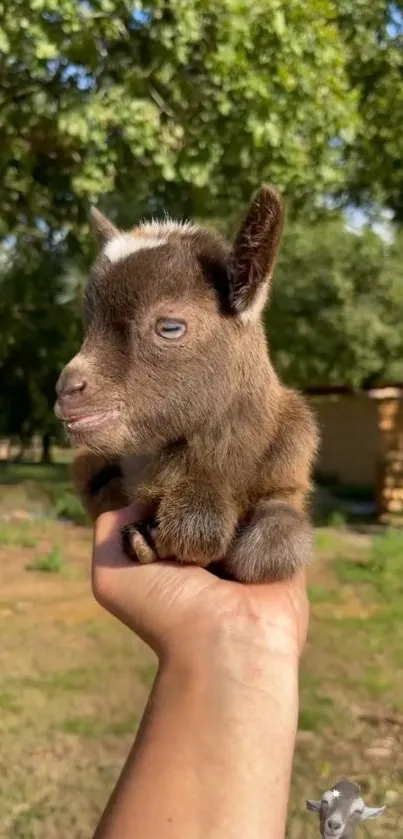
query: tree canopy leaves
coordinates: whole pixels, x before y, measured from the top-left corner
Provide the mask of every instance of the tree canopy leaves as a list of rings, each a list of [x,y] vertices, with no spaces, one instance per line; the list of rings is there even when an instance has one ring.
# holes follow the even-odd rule
[[[286,232],[278,266],[275,273],[271,305],[267,313],[268,334],[277,367],[288,382],[302,388],[336,386],[360,387],[370,382],[403,381],[403,264],[401,254],[401,238],[391,245],[385,242],[369,229],[359,235],[349,232],[340,219],[336,218],[311,227],[301,224],[290,226]]]
[[[268,178],[291,194],[294,202],[310,201],[343,182],[340,153],[333,137],[350,137],[355,125],[355,97],[349,86],[345,55],[332,0],[257,0],[253,4],[246,0],[155,0],[146,4],[115,0],[10,0],[2,5],[0,24],[0,143],[2,150],[0,169],[2,221],[5,230],[22,231],[40,219],[51,229],[76,231],[85,222],[88,203],[108,194],[124,194],[132,215],[159,207],[202,217],[214,212],[219,215],[246,199],[259,182]]]
[[[358,119],[355,136],[346,146],[346,157],[349,162],[350,170],[346,186],[347,197],[363,205],[381,202],[391,208],[399,222],[403,222],[403,135],[400,127],[403,122],[403,4],[400,0],[392,3],[387,0],[354,0],[342,0],[339,4],[339,27],[344,39],[349,77],[357,98]]]

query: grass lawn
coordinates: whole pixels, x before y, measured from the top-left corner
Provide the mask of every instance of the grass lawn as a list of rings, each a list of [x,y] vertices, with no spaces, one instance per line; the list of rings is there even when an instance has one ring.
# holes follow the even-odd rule
[[[148,650],[99,608],[90,595],[89,565],[91,537],[88,527],[63,520],[71,515],[77,522],[84,521],[80,507],[71,494],[66,466],[45,467],[21,465],[0,466],[0,767],[0,836],[9,839],[89,839],[130,747],[152,681],[155,663]],[[312,608],[310,634],[301,669],[301,703],[287,838],[294,839],[319,838],[317,817],[304,811],[306,797],[319,798],[322,791],[343,774],[361,784],[369,805],[388,804],[385,816],[362,826],[360,836],[387,839],[403,836],[403,620],[403,533],[394,530],[376,533],[332,526],[317,528],[317,556],[308,576]]]

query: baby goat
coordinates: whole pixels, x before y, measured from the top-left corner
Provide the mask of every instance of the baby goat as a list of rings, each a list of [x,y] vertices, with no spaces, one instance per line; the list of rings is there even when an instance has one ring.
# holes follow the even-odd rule
[[[201,227],[171,222],[144,224],[122,234],[96,209],[91,220],[101,246],[86,287],[84,305],[86,333],[81,350],[62,371],[57,385],[58,399],[56,410],[73,441],[84,446],[73,467],[75,484],[93,519],[103,511],[124,506],[137,498],[148,511],[143,522],[126,529],[124,543],[128,553],[142,563],[167,558],[212,568],[220,575],[244,582],[289,578],[311,558],[312,534],[307,508],[312,463],[317,445],[317,427],[303,397],[281,384],[271,364],[261,315],[267,299],[283,224],[283,204],[274,187],[262,186],[253,199],[233,246]]]
[[[357,824],[364,820],[377,817],[384,812],[385,807],[373,808],[364,805],[359,785],[342,778],[332,788],[325,792],[319,801],[307,800],[307,810],[319,812],[321,839],[353,839],[354,830]]]

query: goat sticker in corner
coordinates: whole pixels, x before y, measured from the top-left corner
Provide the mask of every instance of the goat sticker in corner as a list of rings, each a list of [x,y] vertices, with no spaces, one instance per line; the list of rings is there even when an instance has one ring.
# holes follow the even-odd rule
[[[336,782],[333,787],[324,792],[320,800],[306,800],[307,810],[317,812],[319,816],[320,839],[354,839],[354,831],[357,825],[364,820],[381,816],[386,807],[374,808],[366,806],[361,796],[361,791],[358,784],[343,779]]]

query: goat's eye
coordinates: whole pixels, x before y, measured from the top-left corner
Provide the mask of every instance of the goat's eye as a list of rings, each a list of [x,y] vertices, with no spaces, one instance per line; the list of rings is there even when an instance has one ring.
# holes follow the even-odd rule
[[[181,338],[186,334],[187,328],[187,324],[182,320],[167,318],[160,318],[156,323],[155,329],[158,335],[161,337],[169,340]]]

